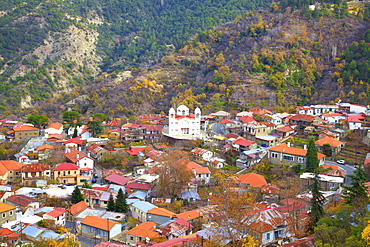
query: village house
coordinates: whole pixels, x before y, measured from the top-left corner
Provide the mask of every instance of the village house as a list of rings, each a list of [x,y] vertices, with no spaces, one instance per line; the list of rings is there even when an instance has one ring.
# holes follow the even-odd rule
[[[344,182],[344,178],[342,177],[336,176],[332,176],[319,174],[318,177],[319,183],[320,181],[320,186],[322,190],[327,191],[332,190],[330,191],[336,190],[340,188]],[[300,179],[302,180],[303,185],[307,186],[307,188],[311,188],[315,174],[306,172],[300,175]]]
[[[315,142],[315,143],[318,149],[318,152],[323,152],[324,150],[324,145],[329,145],[331,149],[332,155],[333,156],[335,157],[341,150],[344,146],[344,143],[333,138],[327,136],[320,139]]]
[[[81,228],[80,232],[81,236],[87,237],[90,238],[96,238],[109,241],[112,238],[118,235],[122,230],[122,224],[114,221],[95,216],[86,216],[80,223]]]
[[[5,203],[7,198],[11,196],[11,195],[15,195],[13,194],[15,193],[10,190],[9,191],[5,190],[0,190],[0,202],[1,202]]]
[[[151,209],[156,208],[157,208],[156,206],[148,202],[144,201],[138,201],[130,205],[130,210],[132,214],[132,217],[138,219],[142,222],[143,222],[147,221],[148,217],[148,213]]]
[[[40,201],[37,199],[32,198],[28,196],[19,194],[18,194],[10,196],[6,199],[6,203],[7,203],[13,206],[18,207],[25,211],[26,209],[31,208],[34,210],[38,209],[40,206]]]
[[[330,124],[342,123],[340,122],[346,119],[346,118],[343,114],[337,113],[329,113],[327,114],[323,114],[321,117],[322,119]]]
[[[242,138],[240,138],[231,143],[234,149],[235,150],[240,152],[249,150],[258,148],[257,147],[257,143],[252,141],[247,140]]]
[[[49,126],[45,128],[45,134],[48,138],[50,135],[57,134],[61,135],[63,132],[63,124],[59,123],[55,122],[57,123],[53,123],[49,125]]]
[[[254,230],[253,237],[259,241],[261,245],[266,245],[273,242],[277,239],[281,239],[293,235],[288,231],[289,219],[285,214],[281,213],[273,208],[266,208],[254,211],[253,211],[251,216],[245,222],[247,226]]]
[[[339,110],[348,113],[367,113],[367,106],[343,102],[344,103],[339,103]]]
[[[24,164],[21,163],[16,161],[10,160],[0,160],[0,183],[3,184],[8,184],[17,183],[21,182],[21,177],[20,170],[21,168]]]
[[[212,151],[204,149],[199,147],[196,147],[191,151],[193,155],[201,161],[209,161],[213,158],[214,154]]]
[[[215,117],[215,120],[218,121],[222,121],[224,119],[228,118],[230,115],[231,114],[225,111],[217,111],[219,112],[209,114],[209,116]]]
[[[88,208],[88,204],[83,201],[81,201],[75,204],[72,204],[66,211],[66,220],[68,221],[75,222],[76,220],[75,216],[82,212],[83,211],[87,208]]]
[[[303,149],[292,147],[290,147],[290,143],[286,144],[287,143],[283,143],[281,144],[276,146],[268,149],[268,157],[270,160],[272,164],[281,163],[287,164],[290,165],[298,165],[302,166],[303,169],[305,169],[306,163],[306,159],[307,149]],[[319,164],[323,164],[325,159],[325,155],[321,153],[318,153]]]
[[[147,212],[147,221],[150,221],[156,223],[156,224],[161,225],[170,220],[177,214],[164,208],[160,208],[154,207],[156,208],[153,208]]]
[[[243,134],[245,138],[252,141],[256,141],[256,137],[265,136],[270,134],[276,127],[277,126],[273,123],[267,122],[262,123],[260,122],[251,122],[249,123],[243,124]]]
[[[0,221],[0,226],[1,226],[6,223],[16,220],[16,207],[5,203],[1,203],[0,201],[0,216],[1,214]]]
[[[55,149],[54,146],[53,146],[49,144],[44,144],[36,148],[38,155],[38,160],[42,160],[51,157]]]
[[[65,148],[72,149],[77,149],[81,148],[82,144],[83,144],[83,140],[75,138],[71,138],[66,141],[64,141]]]
[[[16,142],[23,142],[30,138],[39,136],[40,132],[41,131],[37,128],[29,125],[21,125],[23,126],[16,127],[11,130],[12,131],[7,132],[8,136]]]
[[[4,246],[14,246],[18,241],[18,239],[20,235],[18,233],[14,232],[7,228],[4,228],[0,229],[0,242],[7,245]]]
[[[295,125],[297,125],[296,130],[301,132],[305,130],[306,128],[315,124],[321,123],[323,121],[321,118],[314,116],[303,114],[297,114],[293,116],[292,115],[289,119],[289,123]]]
[[[111,174],[105,177],[104,176],[104,180],[105,180],[109,183],[111,183],[123,186],[128,185],[126,184],[130,182],[133,180],[127,177],[116,174]]]
[[[51,211],[47,213],[44,214],[43,217],[46,221],[47,220],[53,224],[54,226],[59,225],[63,226],[65,225],[66,217],[66,211],[64,208],[56,207]]]
[[[56,166],[53,171],[54,171],[54,179],[58,181],[60,183],[66,184],[81,185],[86,181],[90,181],[91,180],[91,176],[90,172],[85,174],[82,170],[81,172],[80,169],[77,165],[70,163],[61,163]]]
[[[277,126],[282,125],[283,123],[282,119],[275,115],[267,114],[265,114],[261,116],[261,119],[264,121],[272,123],[276,125]]]
[[[309,106],[298,106],[297,109],[297,113],[299,114],[312,115],[313,117],[314,113],[314,109]]]
[[[141,242],[142,243],[146,243],[148,239],[151,239],[160,236],[155,227],[157,225],[153,222],[143,222],[125,233],[126,235],[126,244],[128,244],[132,246],[137,246],[137,243]]]
[[[160,234],[169,240],[174,239],[179,237],[183,237],[186,235],[191,234],[191,230],[194,226],[192,225],[184,219],[183,218],[180,218],[176,219],[170,220],[161,226],[159,230]]]
[[[90,157],[84,153],[76,149],[66,149],[66,153],[64,154],[67,159],[78,166],[81,169],[86,169],[84,170],[90,169],[91,171],[94,167],[94,159]]]
[[[272,134],[275,136],[276,136],[280,139],[284,139],[288,137],[292,134],[294,133],[294,127],[296,126],[292,125],[285,125],[285,126],[278,128],[275,129]]]
[[[90,189],[85,188],[81,188],[80,190],[83,197],[86,203],[87,204],[91,207],[95,206],[97,207],[106,208],[107,206],[110,194],[112,194],[114,199],[116,198],[116,194],[105,191]]]
[[[254,173],[248,173],[246,174],[238,175],[240,185],[244,187],[251,188],[261,188],[262,186],[267,184],[266,180],[265,179],[262,175]]]
[[[100,161],[108,151],[109,150],[107,150],[101,146],[96,144],[92,144],[86,147],[86,148],[91,157],[95,158],[96,160]]]
[[[189,114],[189,108],[184,105],[180,105],[177,109],[171,108],[169,112],[169,120],[168,135],[172,137],[176,137],[178,139],[195,139],[200,137],[201,129],[200,125],[201,115],[201,110],[198,108],[195,109],[194,114]]]
[[[194,162],[185,159],[181,159],[176,162],[179,164],[186,167],[187,169],[188,170],[193,172],[196,180],[198,181],[196,182],[202,182],[206,184],[209,183],[211,175],[211,173],[208,167],[204,167]]]
[[[120,118],[116,118],[114,119],[109,122],[105,124],[104,123],[104,127],[106,127],[106,128],[111,130],[116,128],[120,128],[122,125],[121,120]]]
[[[38,164],[26,164],[21,167],[19,172],[21,173],[22,180],[22,184],[26,186],[29,186],[35,183],[37,180],[49,178],[51,177],[51,170],[49,165],[37,163]]]

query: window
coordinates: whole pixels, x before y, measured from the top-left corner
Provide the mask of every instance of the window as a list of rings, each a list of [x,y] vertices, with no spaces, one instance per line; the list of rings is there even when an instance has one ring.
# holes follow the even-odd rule
[[[133,242],[134,238],[133,235],[132,237],[131,235],[130,240],[132,240]]]
[[[13,211],[10,211],[9,214],[11,217],[13,215]]]
[[[94,232],[94,228],[89,226],[88,228],[89,228],[91,233]]]
[[[274,158],[278,158],[278,153],[271,153],[271,157]]]
[[[2,218],[5,218],[6,216],[6,214],[4,212],[2,215]]]
[[[269,240],[270,240],[270,233],[267,233],[266,235],[266,239]]]
[[[302,157],[297,157],[297,161],[300,163],[304,163],[304,158]]]
[[[294,159],[294,157],[289,155],[283,155],[283,159],[289,161],[293,161]]]

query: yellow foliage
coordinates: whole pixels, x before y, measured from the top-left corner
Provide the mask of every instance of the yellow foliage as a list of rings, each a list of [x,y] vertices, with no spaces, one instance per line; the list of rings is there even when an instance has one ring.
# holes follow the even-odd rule
[[[370,225],[369,225],[363,230],[361,235],[363,240],[368,244],[370,245]]]
[[[247,241],[247,242],[242,244],[242,247],[255,247],[259,246],[259,241],[255,239],[251,236],[248,236]]]

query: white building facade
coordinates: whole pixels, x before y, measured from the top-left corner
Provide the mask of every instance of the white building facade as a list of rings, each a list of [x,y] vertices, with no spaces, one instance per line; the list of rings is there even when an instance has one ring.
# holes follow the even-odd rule
[[[198,108],[195,109],[194,114],[190,114],[189,112],[189,108],[184,105],[180,105],[177,109],[171,108],[169,112],[169,135],[172,136],[199,136],[200,134],[201,128],[200,124],[201,118],[201,110]]]

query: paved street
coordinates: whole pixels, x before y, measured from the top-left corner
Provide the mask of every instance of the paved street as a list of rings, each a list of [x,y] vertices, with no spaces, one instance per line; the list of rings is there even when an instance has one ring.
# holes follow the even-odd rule
[[[352,178],[348,177],[348,175],[353,175],[354,170],[356,170],[356,168],[350,165],[345,165],[347,164],[341,165],[333,161],[325,161],[325,164],[332,165],[337,165],[339,167],[343,168],[346,172],[345,184],[346,186],[350,186],[351,181],[352,183]]]
[[[218,134],[223,136],[225,135],[222,130],[222,124],[220,123],[215,123],[217,124],[212,124],[211,127],[212,131]]]

